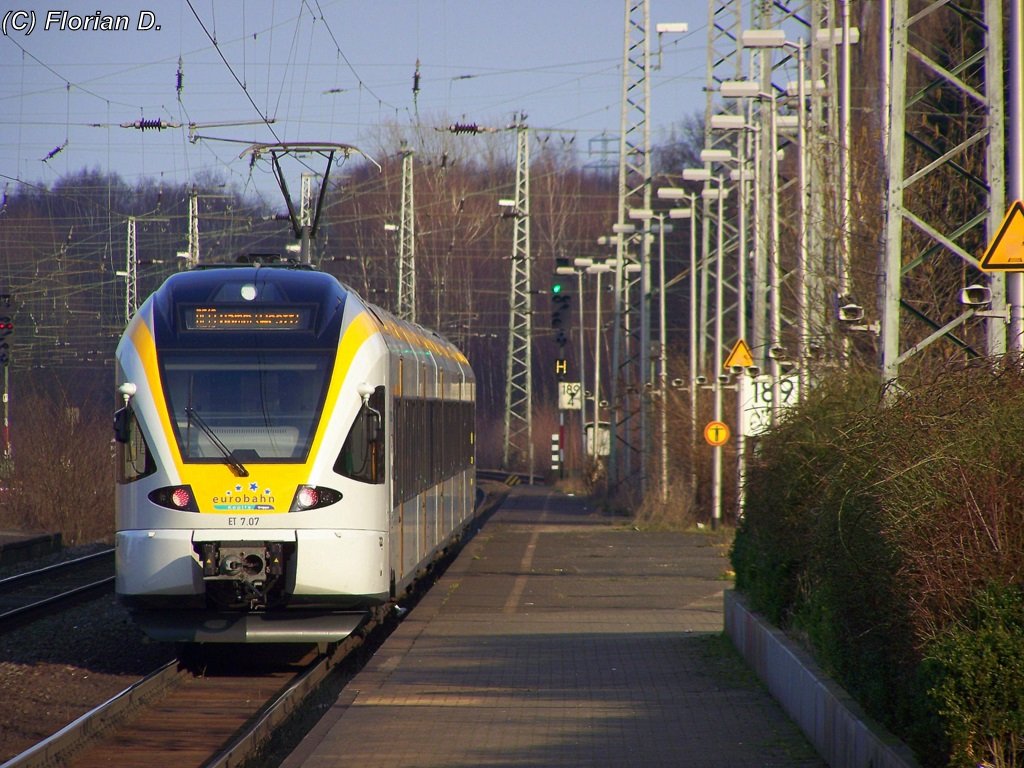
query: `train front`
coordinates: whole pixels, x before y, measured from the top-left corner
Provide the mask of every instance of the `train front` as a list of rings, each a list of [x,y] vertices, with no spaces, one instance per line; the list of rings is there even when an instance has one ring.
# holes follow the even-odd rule
[[[138,624],[154,639],[175,642],[331,642],[347,636],[363,619],[367,608],[389,597],[387,502],[379,450],[386,357],[384,345],[361,303],[330,275],[292,266],[202,268],[172,276],[145,302],[127,328],[117,348],[117,382],[121,407],[114,416],[117,453],[116,534],[116,590]]]

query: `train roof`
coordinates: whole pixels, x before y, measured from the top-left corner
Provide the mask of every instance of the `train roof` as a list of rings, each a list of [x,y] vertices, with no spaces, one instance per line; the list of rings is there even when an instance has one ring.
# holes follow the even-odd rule
[[[243,262],[210,263],[170,276],[152,296],[157,335],[164,345],[175,346],[182,323],[181,307],[294,307],[314,305],[320,308],[315,319],[317,338],[328,332],[324,340],[337,337],[338,325],[348,300],[368,310],[385,335],[423,346],[437,353],[467,363],[463,354],[449,341],[436,332],[414,323],[400,319],[383,308],[367,302],[335,276],[304,263],[274,259],[264,262],[257,258]],[[218,343],[226,340],[221,333]]]

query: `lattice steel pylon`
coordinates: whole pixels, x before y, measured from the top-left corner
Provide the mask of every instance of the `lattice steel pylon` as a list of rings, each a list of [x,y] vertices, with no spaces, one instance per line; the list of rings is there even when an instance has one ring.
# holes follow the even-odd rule
[[[887,161],[886,235],[880,269],[883,279],[880,291],[882,380],[889,383],[908,373],[908,363],[924,364],[934,343],[947,341],[969,357],[991,357],[1007,351],[1005,275],[986,276],[978,271],[978,257],[997,230],[1006,206],[1003,88],[1003,9],[1001,0],[967,0],[957,3],[895,0],[892,19],[890,109]],[[956,281],[988,286],[991,305],[957,307]],[[938,295],[933,288],[941,283],[950,295]]]
[[[313,206],[313,201],[312,186],[314,174],[304,171],[301,175],[300,200],[300,222],[302,227],[309,227],[312,222],[313,214],[312,210]]]
[[[402,154],[402,179],[399,236],[397,313],[400,318],[413,322],[416,322],[415,230],[414,186],[413,175],[413,150],[403,147]]]
[[[126,285],[125,296],[125,324],[128,324],[138,308],[137,291],[137,267],[138,263],[137,250],[137,226],[136,217],[130,215],[127,220],[126,258],[125,281]]]
[[[731,115],[745,119],[747,112],[741,101],[736,99],[718,100],[719,84],[724,81],[740,79],[743,74],[743,61],[737,43],[743,25],[742,16],[746,0],[709,0],[707,28],[704,147],[716,149],[737,147],[750,138],[741,134],[732,135],[712,129],[712,117],[716,115]],[[700,268],[701,298],[699,309],[700,321],[698,361],[699,371],[704,374],[708,359],[707,350],[709,346],[714,349],[715,340],[709,321],[709,285],[712,281],[711,246],[711,233],[717,230],[717,206],[708,197],[701,197],[701,231],[702,255]],[[738,264],[738,259],[730,257],[733,243],[738,244],[739,237],[731,237],[726,244],[726,257],[722,262]],[[731,284],[726,291],[731,297],[736,298],[737,285]],[[725,229],[738,235],[733,228],[732,221],[722,222]],[[713,381],[718,372],[713,371],[708,378]],[[759,342],[755,336],[754,347],[759,351]],[[736,153],[740,157],[745,157],[745,153]],[[734,309],[739,302],[731,304]]]
[[[199,261],[199,199],[198,190],[193,187],[189,193],[188,246],[186,261],[186,268],[192,268],[198,265]]]
[[[531,476],[534,470],[534,454],[532,438],[532,326],[531,269],[529,204],[529,131],[523,120],[518,120],[514,127],[516,135],[516,162],[514,208],[507,214],[513,219],[513,243],[511,259],[511,269],[504,439],[503,468],[508,469],[523,465],[524,459]]]
[[[612,363],[609,473],[610,488],[644,493],[647,478],[646,381],[649,371],[649,351],[641,341],[646,335],[643,329],[648,322],[647,297],[642,287],[644,280],[634,281],[628,278],[630,263],[639,263],[642,275],[650,265],[650,219],[642,220],[638,239],[626,233],[629,208],[649,210],[651,206],[650,109],[650,17],[648,0],[625,0],[625,12],[620,129],[614,320]],[[640,259],[634,260],[628,253],[630,242],[637,242]],[[639,287],[639,300],[630,298],[634,287]]]
[[[314,208],[313,185],[315,174],[311,172],[303,172],[300,177],[300,199],[299,216],[300,226],[303,232],[309,232],[314,218]],[[310,262],[314,260],[311,253],[312,243],[305,237],[302,246],[308,253],[305,257]]]

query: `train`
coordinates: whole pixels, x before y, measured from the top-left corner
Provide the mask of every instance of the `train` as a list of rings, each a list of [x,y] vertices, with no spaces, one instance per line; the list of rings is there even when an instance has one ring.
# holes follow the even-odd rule
[[[475,376],[465,354],[440,335],[371,304],[333,275],[301,262],[261,257],[199,266],[171,275],[139,308],[126,327],[116,348],[115,461],[115,577],[117,597],[144,633],[155,640],[186,644],[225,643],[332,643],[350,635],[376,607],[400,597],[434,557],[465,531],[475,515]]]

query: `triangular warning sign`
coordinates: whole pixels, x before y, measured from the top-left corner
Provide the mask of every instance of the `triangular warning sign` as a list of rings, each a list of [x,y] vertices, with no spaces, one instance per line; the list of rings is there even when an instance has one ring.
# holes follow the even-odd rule
[[[735,367],[752,367],[754,364],[751,351],[745,341],[741,338],[735,344],[723,364],[723,368],[727,371]]]
[[[1024,271],[1024,203],[1018,199],[1010,207],[996,235],[988,246],[979,264],[981,270],[998,271]]]

